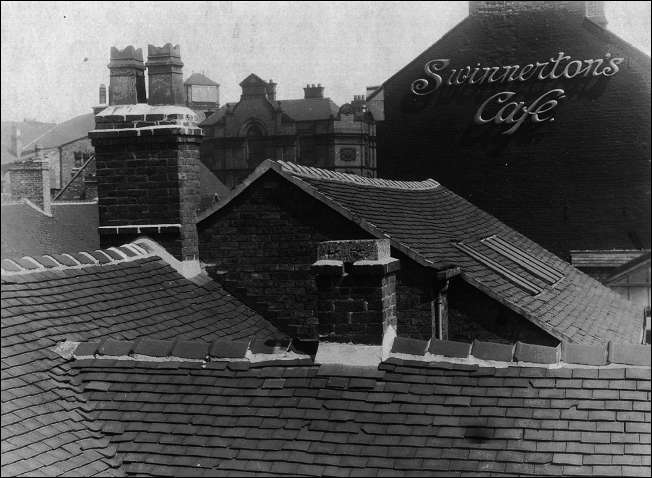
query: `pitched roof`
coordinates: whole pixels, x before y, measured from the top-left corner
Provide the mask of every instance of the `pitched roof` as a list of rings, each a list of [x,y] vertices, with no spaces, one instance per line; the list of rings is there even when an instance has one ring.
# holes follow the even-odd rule
[[[306,99],[284,100],[275,101],[283,112],[295,121],[313,121],[329,119],[338,115],[339,107],[329,98],[310,98]],[[232,111],[238,103],[227,103],[216,111],[200,124],[200,126],[209,126],[217,123],[225,116],[228,111]]]
[[[184,337],[191,339],[219,337],[242,338],[257,335],[264,337],[281,335],[272,325],[201,273],[194,280],[186,279],[178,270],[178,262],[152,241],[140,240],[134,243],[115,249],[2,260],[2,295],[3,339],[10,344],[27,341],[26,337],[44,337],[48,343],[58,340],[85,340],[110,335],[115,338],[134,339],[141,337],[165,338]]]
[[[649,472],[650,434],[650,367],[644,367],[580,367],[569,365],[553,367],[466,359],[455,361],[439,356],[421,357],[395,354],[377,367],[317,364],[305,359],[260,361],[212,356],[211,361],[107,356],[94,344],[79,344],[69,374],[93,409],[90,416],[99,423],[116,448],[124,473],[166,476],[215,475],[402,476],[492,474],[551,476],[592,475],[643,475]],[[206,343],[186,344],[204,350],[225,350]],[[126,350],[138,345],[125,343]],[[173,343],[159,344],[170,349]]]
[[[201,161],[199,161],[200,175],[199,173],[200,187],[200,201],[199,210],[202,211],[209,208],[215,204],[217,195],[217,200],[220,200],[228,196],[230,189],[220,181],[210,169]]]
[[[210,79],[204,75],[200,73],[192,73],[191,76],[184,81],[184,85],[191,85],[212,86],[219,86],[219,84]]]
[[[93,250],[99,248],[99,237],[97,231],[99,223],[97,202],[74,202],[52,203],[51,216],[47,215],[27,201],[23,200],[15,203],[6,203],[1,205],[2,226],[0,230],[1,244],[1,257],[21,257],[27,255],[39,255],[69,250]]]
[[[592,250],[570,250],[571,263],[576,267],[581,267],[586,268],[590,267],[605,268],[617,268],[632,261],[650,251],[638,249],[621,249],[599,250],[594,249]]]
[[[43,149],[54,148],[83,138],[87,136],[89,131],[95,129],[95,118],[94,113],[89,113],[77,116],[55,126],[46,133],[28,143],[24,143],[24,150],[32,148],[37,144]]]
[[[607,280],[607,282],[611,282],[616,280],[620,278],[625,275],[645,266],[647,264],[649,270],[652,255],[651,251],[647,251],[639,256],[624,264],[614,270]]]
[[[283,100],[278,101],[283,112],[296,121],[312,121],[328,119],[337,116],[339,108],[330,98],[309,98],[307,99]]]
[[[76,383],[71,382],[65,361],[49,349],[59,342],[66,340],[98,340],[108,336],[118,339],[240,339],[282,337],[274,327],[202,274],[188,280],[174,268],[179,265],[152,242],[143,240],[115,249],[2,261],[2,422],[3,476],[27,473],[50,476],[71,472],[82,477],[100,473],[118,474],[115,451],[92,418]]]
[[[1,161],[2,165],[17,161],[16,152],[12,143],[12,138],[14,133],[14,129],[17,125],[20,129],[22,145],[25,145],[30,143],[56,126],[54,123],[44,123],[36,121],[25,121],[21,122],[7,121],[2,121],[0,130],[1,134]]]
[[[460,267],[465,281],[529,320],[558,339],[589,344],[613,340],[639,344],[642,336],[642,317],[634,305],[611,290],[433,180],[412,182],[374,179],[280,162],[266,161],[230,197],[198,217],[198,223],[222,208],[266,172],[271,171],[286,179],[378,238],[389,238],[393,247],[421,265],[439,270],[453,266]]]

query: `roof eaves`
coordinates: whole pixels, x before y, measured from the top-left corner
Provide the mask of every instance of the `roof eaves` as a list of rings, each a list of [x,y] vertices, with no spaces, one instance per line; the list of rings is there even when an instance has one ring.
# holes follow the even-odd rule
[[[636,269],[637,268],[642,266],[651,261],[651,252],[649,251],[640,256],[628,262],[617,268],[613,274],[607,278],[605,282],[608,284],[613,281],[614,281]]]

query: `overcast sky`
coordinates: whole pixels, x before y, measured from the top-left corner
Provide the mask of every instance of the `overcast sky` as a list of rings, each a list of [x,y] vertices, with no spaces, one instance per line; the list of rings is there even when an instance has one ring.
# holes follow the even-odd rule
[[[62,121],[87,112],[98,102],[98,84],[108,82],[108,64],[110,46],[124,47],[130,44],[143,48],[145,58],[148,43],[160,46],[168,42],[180,44],[185,78],[194,71],[203,72],[221,85],[221,103],[240,99],[239,82],[252,72],[278,83],[278,99],[302,98],[305,83],[323,83],[326,95],[339,104],[350,101],[354,94],[364,94],[366,86],[381,83],[425,49],[466,16],[468,2],[177,2],[2,2],[1,21],[2,56],[1,103],[3,121],[29,118],[45,121]],[[648,54],[650,50],[650,2],[615,2],[605,2],[609,29]]]

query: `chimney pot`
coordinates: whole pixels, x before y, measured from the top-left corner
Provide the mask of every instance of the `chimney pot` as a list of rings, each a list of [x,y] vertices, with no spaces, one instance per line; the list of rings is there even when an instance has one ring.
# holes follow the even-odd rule
[[[109,95],[109,105],[116,105],[141,103],[145,101],[145,82],[144,73],[145,67],[143,61],[142,49],[136,49],[130,45],[122,50],[112,47],[110,51],[110,62],[108,66],[110,72]]]
[[[149,86],[149,93],[148,104],[153,105],[185,105],[186,101],[183,80],[183,62],[181,61],[180,46],[168,43],[161,47],[157,47],[153,45],[148,45],[148,60],[146,64],[148,70]]]

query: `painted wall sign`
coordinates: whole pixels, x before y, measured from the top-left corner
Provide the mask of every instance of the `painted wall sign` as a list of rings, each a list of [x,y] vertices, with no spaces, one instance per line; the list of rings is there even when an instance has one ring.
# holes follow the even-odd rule
[[[420,78],[411,83],[411,92],[421,96],[430,94],[442,87],[458,87],[463,85],[504,84],[518,82],[597,77],[610,77],[619,72],[619,66],[625,58],[613,57],[608,52],[604,58],[577,60],[560,51],[556,57],[544,62],[539,62],[523,65],[483,66],[478,62],[475,67],[467,66],[449,69],[450,59],[437,59],[426,62],[424,69],[427,78]],[[565,90],[557,88],[547,91],[529,103],[514,100],[515,91],[502,91],[491,96],[480,105],[474,116],[474,121],[478,124],[504,124],[510,126],[502,134],[512,134],[527,120],[537,123],[554,120],[553,111],[561,99],[565,98]]]

